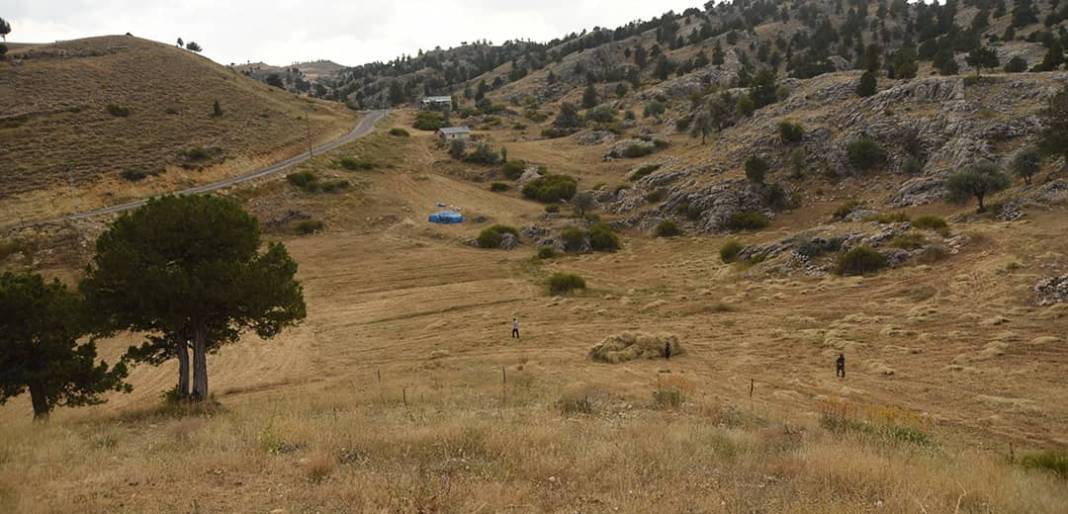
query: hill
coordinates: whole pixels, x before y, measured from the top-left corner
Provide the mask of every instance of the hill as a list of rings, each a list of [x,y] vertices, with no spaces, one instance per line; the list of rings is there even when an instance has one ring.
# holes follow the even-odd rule
[[[45,215],[50,208],[60,211],[109,203],[116,196],[136,196],[165,191],[176,183],[195,183],[206,178],[238,172],[260,162],[294,154],[307,146],[309,134],[314,141],[332,138],[351,128],[354,116],[338,104],[303,99],[254,81],[198,55],[178,48],[127,36],[108,36],[43,45],[17,46],[0,65],[0,83],[5,91],[0,97],[0,161],[7,163],[0,172],[0,204],[8,214]],[[66,205],[54,205],[57,197],[70,194],[70,187],[80,188],[80,198],[66,198]],[[213,108],[217,101],[221,111],[217,116]]]
[[[296,93],[302,93],[321,98],[326,97],[328,91],[321,82],[330,78],[345,67],[328,60],[318,61],[295,63],[289,66],[275,66],[260,62],[237,65],[231,63],[230,67],[247,76],[270,85],[276,85],[281,84],[286,90]]]

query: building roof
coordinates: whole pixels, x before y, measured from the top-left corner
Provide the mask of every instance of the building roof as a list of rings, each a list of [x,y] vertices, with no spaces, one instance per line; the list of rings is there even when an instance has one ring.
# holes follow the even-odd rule
[[[451,103],[452,99],[450,96],[430,96],[422,98],[422,102],[427,103],[432,103],[447,102]]]
[[[459,127],[446,127],[439,129],[438,133],[439,132],[446,135],[453,134],[470,133],[470,128],[466,126],[461,126]]]

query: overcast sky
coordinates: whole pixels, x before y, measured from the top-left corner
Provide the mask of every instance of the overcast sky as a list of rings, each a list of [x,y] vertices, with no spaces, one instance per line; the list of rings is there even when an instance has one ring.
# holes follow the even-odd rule
[[[649,19],[669,10],[680,11],[703,4],[703,0],[529,0],[361,0],[345,1],[305,0],[189,0],[172,1],[118,0],[0,0],[0,16],[12,24],[11,42],[41,42],[129,32],[137,36],[165,42],[174,42],[178,37],[201,44],[207,56],[223,64],[261,61],[278,65],[325,58],[347,65],[390,59],[404,53],[415,54],[418,50],[454,46],[463,41],[486,39],[497,43],[516,38],[543,41],[597,26],[613,28],[635,19]]]

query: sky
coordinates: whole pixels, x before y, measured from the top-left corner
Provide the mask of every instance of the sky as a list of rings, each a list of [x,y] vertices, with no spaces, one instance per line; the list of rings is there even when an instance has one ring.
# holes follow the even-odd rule
[[[703,0],[433,0],[184,0],[178,1],[132,0],[0,0],[0,17],[12,24],[11,42],[47,42],[129,32],[139,37],[170,43],[178,40],[195,41],[204,48],[203,54],[222,64],[262,61],[276,66],[325,58],[349,66],[382,60],[387,61],[402,54],[416,54],[419,49],[446,48],[468,41],[487,39],[497,44],[509,39],[544,41],[597,26],[613,28],[633,20],[653,18],[671,9],[677,12],[704,4]]]

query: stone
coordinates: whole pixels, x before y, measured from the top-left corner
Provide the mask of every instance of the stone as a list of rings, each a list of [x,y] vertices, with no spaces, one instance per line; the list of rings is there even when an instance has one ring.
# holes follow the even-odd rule
[[[1045,306],[1068,302],[1068,274],[1059,276],[1044,278],[1036,283],[1034,290],[1038,298],[1038,305]]]

